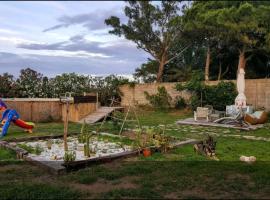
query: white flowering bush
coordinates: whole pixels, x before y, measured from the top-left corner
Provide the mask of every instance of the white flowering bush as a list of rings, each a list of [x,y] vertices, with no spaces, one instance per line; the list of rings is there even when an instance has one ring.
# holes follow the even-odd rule
[[[14,77],[11,75],[6,73],[0,76],[0,94],[4,97],[8,97],[13,98],[13,97],[36,98],[57,98],[66,93],[66,92],[70,92],[74,95],[83,95],[84,92],[88,93],[90,92],[94,92],[99,94],[99,100],[102,105],[109,105],[113,97],[116,99],[120,100],[120,92],[118,87],[123,84],[129,83],[129,80],[125,78],[112,75],[105,77],[95,77],[83,75],[79,75],[75,73],[64,73],[53,78],[49,78],[41,74],[30,68],[22,69],[18,79],[14,81]]]

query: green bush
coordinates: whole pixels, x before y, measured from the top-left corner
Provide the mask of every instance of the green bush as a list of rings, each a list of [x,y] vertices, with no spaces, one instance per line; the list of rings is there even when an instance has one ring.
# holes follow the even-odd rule
[[[228,105],[234,104],[234,101],[237,95],[236,88],[235,84],[232,82],[222,82],[224,81],[220,82],[217,85],[213,86],[206,86],[203,93],[203,105],[213,105],[214,108],[218,110],[225,110],[227,104]]]
[[[178,97],[176,98],[175,107],[177,109],[184,109],[187,105],[187,104],[184,98],[182,97]]]
[[[151,95],[147,92],[145,91],[144,93],[146,97],[146,98],[152,106],[156,109],[162,110],[166,110],[170,108],[172,98],[171,97],[168,93],[164,86],[160,86],[162,87],[158,87],[158,93],[153,95]]]
[[[201,102],[198,96],[197,95],[193,95],[190,100],[190,104],[189,104],[192,110],[196,110],[197,107],[201,106]]]
[[[194,111],[198,106],[203,105],[212,105],[214,109],[221,110],[225,110],[226,106],[226,105],[230,105],[233,104],[235,99],[237,95],[236,87],[234,83],[232,82],[225,82],[221,81],[216,85],[211,86],[207,85],[204,83],[202,73],[199,71],[194,71],[193,74],[192,79],[188,82],[184,84],[177,83],[175,87],[177,91],[181,91],[186,90],[192,93],[192,95],[191,99],[189,103],[189,105]]]

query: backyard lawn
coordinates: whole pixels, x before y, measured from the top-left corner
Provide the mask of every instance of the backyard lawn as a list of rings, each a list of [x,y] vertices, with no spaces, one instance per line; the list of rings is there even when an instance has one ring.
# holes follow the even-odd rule
[[[217,141],[216,154],[220,161],[209,160],[203,156],[194,153],[192,144],[174,149],[164,154],[156,153],[146,159],[142,156],[118,160],[105,164],[93,166],[60,176],[54,176],[26,162],[16,161],[14,153],[0,148],[0,199],[46,199],[89,198],[192,198],[209,198],[250,198],[270,198],[270,137],[269,124],[259,130],[247,132],[230,129],[176,125],[175,121],[192,115],[187,111],[178,111],[160,112],[148,110],[139,110],[139,116],[140,122],[143,127],[166,125],[166,134],[182,139],[199,139],[206,138],[207,133],[213,136]],[[37,124],[34,134],[25,133],[16,127],[12,127],[5,139],[8,139],[36,135],[51,135],[62,134],[64,126],[60,123]],[[239,161],[240,155],[255,156],[258,160],[253,164],[247,164]],[[118,133],[118,129],[109,121],[103,125],[102,132]],[[70,123],[69,129],[70,133],[80,133],[81,124]],[[91,126],[90,129],[96,130],[98,126]]]

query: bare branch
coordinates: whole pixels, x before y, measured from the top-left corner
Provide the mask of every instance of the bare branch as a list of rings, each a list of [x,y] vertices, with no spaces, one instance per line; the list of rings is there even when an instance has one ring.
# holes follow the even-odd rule
[[[192,45],[190,44],[187,46],[178,53],[173,57],[164,63],[167,64],[177,57],[181,54]]]

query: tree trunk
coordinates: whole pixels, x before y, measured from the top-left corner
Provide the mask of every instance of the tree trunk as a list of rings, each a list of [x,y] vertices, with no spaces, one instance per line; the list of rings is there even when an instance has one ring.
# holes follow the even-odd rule
[[[157,82],[162,82],[163,75],[165,63],[166,63],[166,53],[163,53],[160,61],[159,68],[157,76]]]
[[[219,64],[219,70],[218,77],[218,81],[220,81],[222,73],[221,61]]]
[[[226,69],[222,74],[221,71],[222,73],[221,62],[219,66],[218,80],[220,81],[223,77],[226,73],[227,75],[227,73],[229,70],[229,66],[228,64]]]
[[[240,68],[245,69],[246,64],[245,51],[241,51],[239,55],[239,56],[238,71]]]
[[[205,66],[205,81],[209,81],[209,75],[210,61],[210,47],[208,47],[207,52],[207,54]]]

